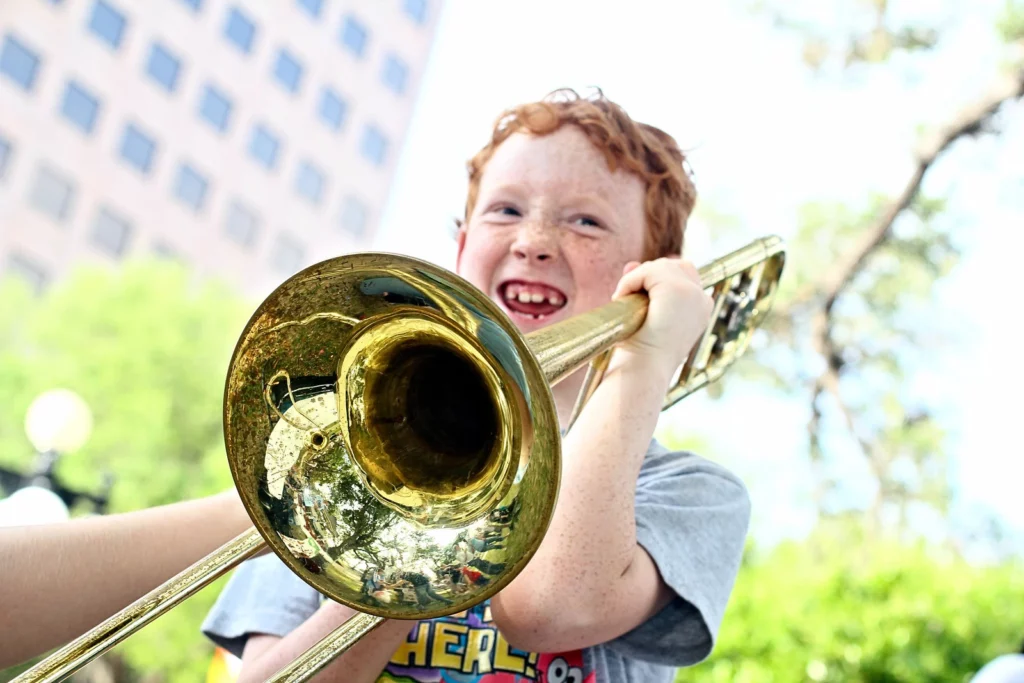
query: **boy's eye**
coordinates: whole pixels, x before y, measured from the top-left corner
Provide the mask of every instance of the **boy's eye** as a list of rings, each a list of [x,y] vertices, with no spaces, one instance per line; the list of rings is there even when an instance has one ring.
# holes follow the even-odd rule
[[[589,227],[601,227],[601,224],[595,219],[588,216],[581,216],[576,219],[576,223],[582,226]]]
[[[511,216],[521,216],[520,211],[514,207],[508,206],[498,207],[497,211],[499,214]]]

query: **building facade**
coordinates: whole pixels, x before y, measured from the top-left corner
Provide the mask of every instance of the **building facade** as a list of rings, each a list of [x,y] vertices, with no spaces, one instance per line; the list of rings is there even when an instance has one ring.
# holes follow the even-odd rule
[[[341,252],[368,248],[385,204],[436,29],[441,0],[4,0],[0,9],[0,274],[18,274],[41,290],[79,262],[113,263],[153,253],[182,261],[200,275],[221,277],[245,293],[260,296],[305,265]]]

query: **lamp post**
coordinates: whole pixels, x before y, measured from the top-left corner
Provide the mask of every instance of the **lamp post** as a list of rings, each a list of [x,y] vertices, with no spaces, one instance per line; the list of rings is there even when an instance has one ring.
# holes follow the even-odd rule
[[[0,469],[0,486],[11,492],[8,498],[0,501],[0,526],[42,524],[62,521],[68,518],[70,508],[80,499],[89,500],[98,514],[105,511],[111,480],[107,479],[104,493],[99,496],[73,490],[63,485],[56,475],[54,469],[60,457],[79,450],[89,438],[93,424],[91,411],[81,397],[68,389],[53,389],[38,396],[29,407],[25,421],[25,431],[37,454],[36,465],[28,475]]]

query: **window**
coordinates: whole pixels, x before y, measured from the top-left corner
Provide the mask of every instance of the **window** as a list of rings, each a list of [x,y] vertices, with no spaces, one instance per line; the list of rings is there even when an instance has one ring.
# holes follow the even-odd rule
[[[384,61],[381,77],[382,80],[387,87],[396,93],[401,94],[405,92],[408,73],[408,68],[404,62],[394,54],[389,54]]]
[[[128,124],[123,135],[120,151],[121,157],[132,166],[144,174],[148,174],[151,169],[156,147],[154,139],[142,131],[133,124]]]
[[[364,54],[368,37],[367,29],[364,25],[352,16],[347,16],[344,21],[341,29],[340,40],[342,45],[357,57],[362,57]]]
[[[309,15],[315,18],[319,18],[322,12],[323,0],[298,0],[297,4],[310,14]]]
[[[170,93],[175,90],[180,69],[180,60],[172,54],[169,50],[158,43],[154,43],[151,49],[146,69],[147,74],[155,81],[162,86]]]
[[[261,125],[257,125],[254,129],[249,148],[250,155],[268,169],[272,169],[276,166],[280,144],[278,137],[272,133],[265,127]]]
[[[293,93],[297,92],[301,83],[303,69],[300,63],[287,50],[281,49],[278,54],[275,64],[273,74],[276,80],[287,90]]]
[[[383,133],[376,127],[372,125],[368,125],[364,130],[360,148],[361,155],[375,165],[383,165],[387,151],[387,141]]]
[[[121,257],[129,244],[132,233],[132,227],[129,221],[105,207],[98,212],[92,229],[91,238],[93,243],[103,251],[112,256]]]
[[[319,115],[322,121],[330,128],[336,130],[340,129],[344,121],[347,111],[347,104],[336,92],[329,88],[325,87],[322,92],[319,105]]]
[[[234,200],[228,208],[225,220],[225,233],[231,240],[244,247],[252,247],[259,233],[259,219],[256,213],[239,202]]]
[[[30,191],[29,201],[31,206],[46,215],[58,222],[63,222],[70,213],[74,198],[75,191],[73,182],[63,174],[45,165],[40,165]]]
[[[0,52],[0,72],[26,91],[31,91],[34,85],[40,61],[38,56],[24,44],[11,36],[7,34]]]
[[[65,89],[61,109],[62,115],[75,126],[85,133],[91,133],[94,128],[99,108],[99,100],[92,95],[81,85],[74,81],[69,81]]]
[[[10,141],[0,135],[0,180],[3,180],[6,175],[7,170],[10,160],[13,155],[13,150]]]
[[[296,177],[295,188],[296,192],[302,197],[314,204],[320,204],[323,194],[325,182],[325,177],[322,171],[306,160],[299,165]]]
[[[256,29],[255,24],[249,19],[237,8],[232,8],[229,13],[225,28],[225,36],[244,53],[250,53],[254,42]]]
[[[28,257],[13,253],[8,256],[6,264],[5,271],[24,280],[36,294],[41,294],[47,285],[49,278],[48,274],[45,268]]]
[[[100,39],[116,50],[120,45],[123,37],[126,21],[123,14],[103,0],[95,0],[88,28]]]
[[[404,0],[404,12],[417,23],[422,25],[425,21],[426,17],[426,0]]]
[[[184,4],[197,13],[201,8],[202,4],[202,0],[181,0]]]
[[[279,235],[271,253],[271,262],[274,267],[285,275],[291,275],[299,270],[304,259],[304,250],[301,244],[294,239],[286,235]]]
[[[176,248],[163,241],[158,241],[153,246],[153,252],[156,257],[167,261],[182,262],[183,260]]]
[[[204,176],[191,166],[187,164],[182,164],[179,169],[174,188],[174,194],[184,205],[195,212],[199,212],[205,203],[208,187],[208,182]]]
[[[368,207],[359,199],[350,195],[343,200],[340,216],[340,225],[343,230],[354,236],[358,237],[362,236],[367,225],[368,213]]]
[[[200,116],[208,122],[216,129],[222,132],[226,131],[229,123],[232,106],[231,101],[222,93],[212,86],[207,85],[200,101],[199,112]]]

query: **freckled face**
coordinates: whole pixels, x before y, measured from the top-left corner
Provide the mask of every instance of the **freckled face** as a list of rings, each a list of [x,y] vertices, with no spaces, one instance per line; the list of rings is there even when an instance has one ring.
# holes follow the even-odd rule
[[[641,261],[645,231],[644,186],[642,179],[624,170],[610,172],[604,155],[574,125],[565,125],[553,133],[541,137],[517,132],[501,144],[485,167],[473,212],[458,237],[457,272],[496,301],[524,333],[593,309],[609,301],[628,261]]]

